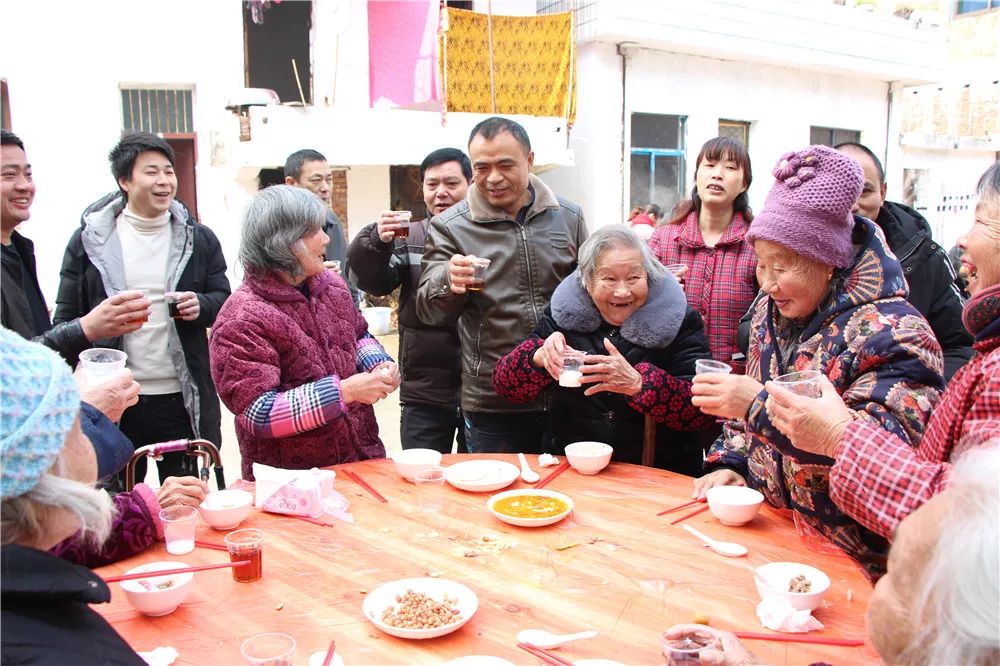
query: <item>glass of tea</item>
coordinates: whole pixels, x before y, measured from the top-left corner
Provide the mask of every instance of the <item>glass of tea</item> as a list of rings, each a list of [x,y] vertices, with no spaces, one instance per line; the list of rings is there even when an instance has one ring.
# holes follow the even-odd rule
[[[181,317],[181,314],[178,308],[178,305],[181,299],[181,292],[167,292],[163,295],[168,308],[168,314],[170,318],[177,319]]]
[[[473,281],[465,287],[471,291],[479,291],[485,288],[486,280],[486,274],[491,260],[486,258],[481,258],[477,257],[472,260],[472,265],[474,269]]]
[[[236,582],[252,582],[258,580],[262,577],[262,544],[264,537],[264,532],[256,529],[243,529],[229,533],[224,539],[232,562],[243,561],[250,561],[249,565],[232,568],[233,577]]]
[[[401,227],[393,233],[396,238],[404,239],[408,238],[412,215],[412,211],[394,211],[396,221]]]

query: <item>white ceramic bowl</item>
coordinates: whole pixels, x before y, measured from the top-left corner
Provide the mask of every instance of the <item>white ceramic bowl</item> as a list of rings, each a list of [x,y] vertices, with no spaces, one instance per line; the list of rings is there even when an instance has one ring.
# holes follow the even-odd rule
[[[764,500],[763,494],[755,490],[744,486],[731,486],[716,486],[711,488],[706,492],[706,496],[710,511],[717,519],[725,525],[734,526],[741,526],[751,521],[757,515]]]
[[[491,514],[501,521],[512,525],[524,527],[537,527],[549,525],[559,522],[573,511],[574,503],[570,497],[562,493],[546,489],[539,489],[525,488],[499,493],[490,497],[487,502],[487,507]],[[502,499],[521,496],[539,496],[555,498],[565,502],[568,507],[565,511],[549,516],[538,518],[525,518],[512,516],[498,512],[495,508],[496,503]]]
[[[393,636],[410,639],[428,639],[452,633],[464,625],[475,613],[478,607],[478,597],[471,589],[459,583],[445,579],[428,577],[398,580],[380,585],[366,595],[362,605],[363,614],[379,629]],[[405,594],[409,590],[423,594],[440,603],[447,596],[456,601],[451,605],[459,611],[459,619],[455,622],[439,627],[428,629],[403,628],[387,625],[382,620],[383,611],[388,607],[398,607],[396,596]]]
[[[405,449],[390,454],[397,471],[403,478],[412,482],[416,474],[422,471],[439,466],[443,455],[437,450],[420,448]]]
[[[754,577],[756,588],[762,600],[775,599],[785,602],[798,610],[813,610],[820,605],[825,594],[830,586],[830,580],[824,572],[808,565],[791,562],[774,562],[757,567],[756,571],[759,575]],[[812,584],[810,592],[796,593],[788,592],[790,580],[799,575],[804,575]],[[767,585],[761,583],[758,577],[763,579]]]
[[[154,573],[147,579],[120,581],[120,586],[130,604],[141,613],[154,617],[166,615],[174,611],[188,597],[195,572],[156,577]],[[186,563],[175,561],[157,561],[131,569],[124,573],[131,574],[190,567]],[[168,587],[161,589],[156,586],[170,583]],[[144,581],[149,587],[143,586]]]
[[[253,501],[253,495],[249,492],[237,489],[226,489],[208,494],[198,508],[202,519],[216,530],[231,530],[238,526],[250,513]]]
[[[608,465],[612,457],[613,447],[604,443],[592,441],[579,441],[565,447],[565,454],[571,467],[581,474],[588,475],[595,475]]]

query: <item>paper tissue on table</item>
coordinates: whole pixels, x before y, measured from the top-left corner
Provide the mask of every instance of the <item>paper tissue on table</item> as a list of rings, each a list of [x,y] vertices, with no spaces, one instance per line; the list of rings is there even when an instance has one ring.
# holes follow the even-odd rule
[[[770,630],[791,633],[801,633],[824,628],[823,624],[813,617],[810,610],[796,610],[790,605],[774,599],[768,599],[760,602],[757,607],[756,612],[762,625]]]
[[[256,482],[255,494],[256,498],[255,503],[258,508],[274,513],[306,516],[315,518],[327,513],[339,514],[346,513],[347,501],[345,497],[333,489],[335,471],[314,468],[306,470],[287,470],[254,463],[253,471]]]

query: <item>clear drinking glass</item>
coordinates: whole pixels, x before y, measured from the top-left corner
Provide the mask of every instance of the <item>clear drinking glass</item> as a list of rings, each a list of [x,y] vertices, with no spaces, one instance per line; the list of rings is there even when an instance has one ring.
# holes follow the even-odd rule
[[[420,505],[421,510],[427,512],[437,512],[442,508],[444,499],[442,491],[445,481],[445,471],[443,467],[435,466],[417,472],[413,478]]]
[[[730,374],[732,371],[732,367],[726,363],[710,359],[697,359],[695,364],[696,374],[716,373],[719,374]]]
[[[241,653],[246,663],[251,666],[292,666],[296,643],[295,639],[286,633],[270,632],[255,635],[245,640],[241,646]]]
[[[808,371],[794,372],[776,377],[773,381],[783,387],[799,395],[812,398],[818,398],[822,396],[820,382],[821,372],[813,370]]]
[[[195,507],[178,505],[165,508],[161,510],[159,516],[164,528],[167,552],[173,555],[182,555],[194,551],[194,538],[198,515],[198,511]]]

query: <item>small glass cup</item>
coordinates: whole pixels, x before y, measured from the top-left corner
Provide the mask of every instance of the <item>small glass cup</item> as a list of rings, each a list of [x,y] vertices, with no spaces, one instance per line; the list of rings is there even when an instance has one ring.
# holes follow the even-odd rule
[[[439,466],[435,466],[417,472],[413,477],[413,481],[417,488],[421,511],[437,513],[443,505],[443,498],[440,491],[445,482],[445,469]]]
[[[404,239],[408,238],[412,217],[412,211],[394,211],[396,223],[400,225],[400,228],[394,232],[394,237],[397,238]]]
[[[140,313],[136,313],[136,318],[128,321],[128,323],[133,324],[137,323],[140,324],[145,324],[149,318],[149,314]],[[149,300],[150,289],[131,289],[124,291],[133,292],[139,292],[143,298]]]
[[[820,398],[822,394],[819,380],[822,375],[820,371],[812,370],[807,371],[795,372],[782,375],[773,379],[775,383],[796,394],[812,398]]]
[[[563,356],[562,361],[562,370],[559,376],[558,382],[560,386],[567,387],[581,387],[581,383],[582,373],[581,369],[584,361],[584,355],[576,352],[570,352]]]
[[[693,666],[701,663],[700,656],[701,651],[707,649],[721,649],[721,641],[716,633],[708,629],[699,629],[692,627],[689,631],[677,638],[669,639],[664,636],[661,640],[662,655],[667,659],[665,666]]]
[[[173,555],[182,555],[194,551],[194,540],[198,514],[196,507],[178,505],[165,508],[160,511],[159,516],[164,528],[167,552]]]
[[[250,561],[249,565],[234,567],[232,571],[233,577],[236,582],[252,582],[258,580],[262,577],[262,544],[264,537],[264,531],[250,528],[235,531],[227,534],[224,540],[229,553],[231,562],[244,561]]]
[[[89,380],[96,383],[103,382],[126,367],[127,355],[124,351],[108,348],[91,348],[79,353],[79,359]]]
[[[717,374],[730,374],[732,371],[732,367],[726,363],[710,359],[697,359],[695,365],[696,374],[716,373]]]
[[[241,646],[241,653],[247,665],[254,666],[292,666],[296,643],[293,637],[283,633],[271,632],[254,635],[244,641]]]
[[[169,318],[176,319],[181,318],[181,314],[178,308],[178,305],[181,300],[181,292],[166,292],[164,295],[164,299],[167,305]]]
[[[339,275],[341,274],[341,262],[338,260],[329,260],[323,262],[324,267],[334,272]]]
[[[486,282],[486,274],[491,261],[490,259],[477,257],[472,260],[472,265],[474,269],[473,281],[465,287],[470,291],[480,291],[485,288]]]

